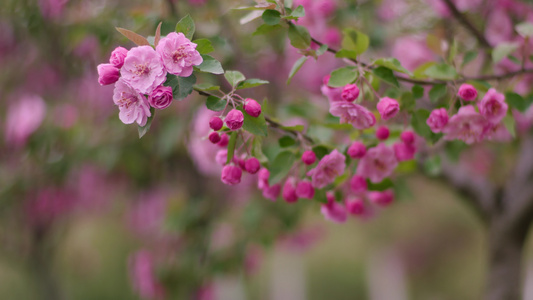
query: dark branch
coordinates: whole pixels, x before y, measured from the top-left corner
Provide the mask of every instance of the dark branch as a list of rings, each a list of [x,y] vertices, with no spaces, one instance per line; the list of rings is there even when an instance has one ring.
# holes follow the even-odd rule
[[[468,30],[471,32],[478,41],[482,47],[486,49],[490,49],[491,45],[490,44],[482,33],[460,12],[452,1],[453,0],[441,0],[444,1],[448,8],[456,19]]]

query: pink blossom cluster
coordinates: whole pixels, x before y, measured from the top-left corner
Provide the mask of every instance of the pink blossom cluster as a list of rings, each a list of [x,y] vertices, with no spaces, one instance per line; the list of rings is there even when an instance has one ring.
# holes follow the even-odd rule
[[[148,46],[138,46],[128,50],[122,47],[118,47],[112,52],[108,63],[98,65],[99,83],[103,85],[115,84],[113,99],[115,104],[119,107],[119,119],[126,124],[136,123],[140,126],[144,126],[151,115],[150,108],[165,109],[172,103],[173,97],[172,88],[164,85],[168,73],[182,77],[189,77],[193,71],[193,66],[201,64],[203,60],[196,48],[196,44],[191,42],[183,33],[172,32],[161,39],[155,48]]]
[[[510,139],[510,134],[502,123],[503,118],[507,115],[508,107],[504,95],[491,88],[477,104],[478,111],[473,105],[466,105],[461,107],[455,115],[449,117],[448,112],[443,108],[438,108],[433,110],[426,122],[430,128],[435,133],[443,133],[446,140],[461,140],[467,144],[477,143],[486,139],[498,141],[505,141]],[[472,86],[468,84],[464,84],[459,88],[458,96],[465,101],[475,101],[477,94],[477,90]]]

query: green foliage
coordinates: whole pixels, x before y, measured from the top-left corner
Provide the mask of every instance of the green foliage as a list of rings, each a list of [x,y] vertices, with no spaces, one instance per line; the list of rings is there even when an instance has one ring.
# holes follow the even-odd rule
[[[182,100],[192,93],[194,84],[196,83],[196,78],[193,73],[190,77],[179,77],[168,73],[166,82],[164,84],[165,86],[169,86],[172,88],[173,94],[174,99],[178,100]]]
[[[423,87],[418,85],[415,85],[412,87],[412,91],[414,99],[419,99],[423,97],[424,95],[424,89]]]
[[[388,178],[387,178],[382,181],[378,183],[374,183],[368,179],[367,180],[368,190],[373,191],[384,191],[386,190],[394,187],[394,184],[392,180]]]
[[[501,43],[500,43],[493,49],[492,54],[492,59],[494,63],[498,63],[499,62],[506,57],[517,50],[519,46],[519,44],[515,42],[503,42]]]
[[[296,159],[295,153],[288,151],[283,151],[277,155],[275,159],[271,162],[270,169],[269,185],[274,185],[287,176],[293,165]]]
[[[231,131],[233,132],[229,133],[230,136],[228,144],[227,157],[226,164],[228,164],[233,160],[236,144],[237,139],[238,135],[237,131]]]
[[[223,111],[227,104],[227,101],[218,97],[214,96],[208,96],[206,100],[206,104],[207,108],[213,111]]]
[[[196,50],[201,54],[207,54],[212,52],[215,50],[210,40],[206,39],[197,39],[192,42],[197,44]]]
[[[266,84],[269,84],[269,81],[253,78],[249,79],[247,79],[239,83],[236,88],[237,90],[251,88],[259,86]]]
[[[294,145],[296,144],[296,140],[293,137],[289,136],[286,135],[286,136],[281,137],[278,141],[279,146],[283,148],[289,147]]]
[[[221,63],[211,56],[202,54],[203,62],[199,65],[194,68],[197,69],[202,72],[210,73],[215,74],[223,74],[224,72]]]
[[[289,85],[292,79],[301,68],[306,61],[307,61],[308,57],[304,56],[303,56],[297,60],[292,67],[290,71],[289,76],[287,81],[287,85]]]
[[[297,20],[301,17],[304,17],[305,15],[305,10],[303,6],[301,5],[298,6],[298,7],[291,12],[289,16],[285,16],[284,19],[291,20]]]
[[[469,51],[465,53],[463,60],[462,66],[464,66],[468,64],[468,63],[472,61],[478,56],[478,52],[476,51]]]
[[[207,91],[220,90],[220,86],[215,85],[208,83],[203,83],[199,84],[195,84],[193,87],[194,89],[202,91]]]
[[[147,120],[147,124],[146,122],[145,126],[139,126],[138,124],[138,129],[139,139],[143,137],[149,130],[151,126],[151,124],[155,115],[155,108],[151,107],[150,110],[151,115]]]
[[[253,117],[244,112],[244,118],[243,129],[255,135],[262,136],[267,136],[268,132],[267,130],[268,128],[265,118],[263,113],[262,113],[257,117]]]
[[[370,42],[369,37],[365,34],[353,29],[348,28],[343,30],[342,50],[346,50],[351,51],[357,56],[363,53],[368,49]]]
[[[377,68],[372,70],[373,74],[375,75],[382,80],[396,87],[399,87],[399,83],[397,79],[392,70],[386,67],[381,66]]]
[[[245,80],[246,78],[241,72],[237,71],[226,71],[224,74],[224,76],[228,82],[232,87],[236,87],[239,83]]]
[[[391,69],[391,70],[407,74],[411,76],[412,74],[409,70],[405,69],[401,64],[396,58],[381,58],[374,61],[373,64]]]
[[[439,85],[434,85],[429,92],[429,97],[431,101],[435,103],[438,101],[447,94],[447,86],[444,84],[437,84]]]
[[[311,42],[311,38],[309,33],[307,29],[304,27],[299,25],[295,25],[291,23],[289,25],[288,35],[291,45],[296,48],[301,49],[305,49],[309,48]]]
[[[334,70],[331,74],[331,76],[328,83],[328,86],[333,87],[342,87],[355,81],[358,75],[358,71],[355,67],[347,66],[349,67],[345,67]]]
[[[195,30],[195,25],[193,19],[189,16],[191,15],[187,15],[184,17],[177,23],[176,28],[176,32],[180,32],[184,34],[189,40],[192,40]]]
[[[521,23],[515,26],[516,31],[523,37],[525,38],[529,38],[533,36],[533,23],[529,22],[523,22],[525,23]]]
[[[276,10],[268,9],[269,10],[265,10],[262,15],[262,19],[266,25],[275,25],[279,24],[281,18],[281,14],[280,12]]]
[[[511,108],[515,108],[521,112],[525,112],[529,107],[532,103],[533,98],[532,100],[531,98],[525,99],[520,95],[516,93],[512,92],[509,92],[505,93],[505,100]]]
[[[423,73],[431,78],[445,80],[451,80],[456,79],[458,75],[457,72],[454,67],[446,64],[436,64],[427,68]]]

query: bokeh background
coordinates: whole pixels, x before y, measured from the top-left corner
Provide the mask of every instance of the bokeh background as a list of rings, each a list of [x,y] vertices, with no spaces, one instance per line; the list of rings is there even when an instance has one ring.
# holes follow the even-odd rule
[[[319,92],[322,77],[343,63],[327,53],[316,61],[309,60],[287,88],[286,81],[291,66],[301,55],[287,43],[283,30],[254,35],[261,22],[241,23],[248,12],[230,9],[255,3],[251,1],[209,0],[0,0],[0,200],[0,299],[280,299],[368,299],[377,300],[430,299],[479,299],[484,291],[487,239],[481,222],[454,188],[438,177],[438,170],[411,169],[398,179],[401,191],[393,205],[370,218],[349,220],[345,225],[329,223],[320,215],[320,204],[303,201],[295,205],[265,200],[255,188],[257,178],[249,175],[239,187],[226,187],[219,181],[220,167],[215,162],[216,149],[206,139],[208,114],[204,98],[195,94],[159,113],[148,134],[139,140],[136,127],[122,124],[112,100],[112,86],[99,86],[96,65],[106,62],[115,46],[134,46],[113,29],[121,26],[146,36],[153,35],[159,21],[164,34],[171,31],[179,19],[189,13],[196,22],[196,38],[209,38],[216,48],[213,54],[228,69],[241,70],[246,76],[270,80],[270,85],[246,91],[242,95],[267,100],[264,109],[287,124],[304,124],[313,135],[335,139],[336,131],[307,123],[314,118],[323,118],[328,104]],[[408,70],[443,55],[427,35],[444,38],[451,26],[439,1],[411,0],[355,1],[303,0],[293,3],[305,5],[307,16],[300,21],[315,37],[334,47],[340,45],[342,27],[354,26],[371,36],[371,53],[397,57]],[[456,5],[469,13],[495,42],[513,38],[513,32],[504,25],[516,19],[532,19],[533,9],[526,1],[461,1]],[[467,165],[473,174],[499,173],[493,156],[505,153],[501,147],[479,147],[463,151],[458,159]],[[533,261],[527,260],[524,291],[526,300],[533,299]],[[272,157],[280,150],[274,139],[264,143],[265,156]],[[227,89],[221,76],[205,75],[198,81],[216,83]],[[528,90],[527,79],[515,89]],[[526,249],[527,258],[533,252],[531,240]],[[466,36],[459,28],[454,28],[459,38]]]

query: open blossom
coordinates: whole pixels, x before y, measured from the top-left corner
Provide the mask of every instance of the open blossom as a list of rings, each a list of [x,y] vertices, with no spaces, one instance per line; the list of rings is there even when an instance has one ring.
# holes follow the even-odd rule
[[[334,116],[340,117],[340,123],[348,123],[352,124],[355,128],[360,129],[364,129],[372,127],[376,122],[375,116],[367,109],[360,105],[351,102],[341,101],[330,102],[330,113]]]
[[[475,142],[479,142],[483,140],[487,131],[490,126],[490,124],[482,115],[475,111],[475,109],[471,104],[460,108],[456,115],[455,115],[450,118],[448,123],[442,131],[445,135],[443,139],[450,140],[458,139],[463,141],[467,144],[471,144]]]
[[[477,96],[478,94],[476,88],[469,84],[462,84],[459,89],[458,92],[458,96],[462,98],[462,99],[466,101],[470,101],[474,100]]]
[[[478,103],[478,107],[481,114],[483,116],[489,121],[494,124],[500,122],[505,116],[508,110],[508,106],[505,102],[505,97],[503,94],[499,93],[492,87],[485,95],[482,100]]]
[[[359,198],[350,198],[345,201],[347,211],[351,214],[354,215],[362,215],[364,214],[366,210],[365,208],[365,204],[363,200]]]
[[[16,102],[10,105],[7,112],[5,132],[5,139],[7,143],[12,143],[16,145],[23,145],[27,139],[41,124],[46,114],[46,105],[44,101],[40,96],[32,95],[24,96]]]
[[[383,97],[385,98],[381,98],[377,105],[377,109],[381,116],[383,120],[387,120],[392,118],[398,113],[400,109],[399,104],[397,100],[387,97]]]
[[[383,142],[378,145],[368,150],[366,154],[360,161],[357,167],[357,174],[369,179],[373,182],[376,183],[380,182],[387,177],[390,176],[398,164],[393,149],[387,146]]]
[[[323,79],[323,84],[321,88],[321,90],[322,94],[326,96],[330,102],[338,101],[342,101],[343,100],[342,96],[343,88],[337,88],[329,87],[328,85],[331,75],[326,75]]]
[[[356,84],[349,84],[345,86],[344,85],[341,96],[343,100],[347,101],[352,102],[358,98],[360,91]]]
[[[312,177],[312,183],[313,187],[318,188],[322,188],[333,182],[337,176],[339,176],[343,174],[346,166],[345,161],[345,156],[340,153],[335,149],[329,154],[324,156],[320,161],[316,167],[308,172],[307,175]]]
[[[204,60],[196,49],[197,44],[193,43],[182,33],[171,32],[166,37],[162,38],[156,48],[157,53],[160,55],[166,70],[170,73],[182,77],[189,77],[193,71],[193,66],[201,64]]]
[[[119,108],[119,117],[122,122],[126,124],[131,124],[136,121],[138,125],[142,126],[146,125],[147,119],[151,114],[148,102],[145,97],[129,85],[121,78],[116,84],[115,86],[113,98],[114,102]]]
[[[154,89],[162,84],[166,79],[166,73],[160,58],[154,49],[150,46],[139,46],[131,49],[124,60],[124,64],[120,71],[122,77],[126,83],[127,83],[136,90],[143,94],[150,94]]]
[[[327,220],[337,223],[344,223],[347,219],[347,212],[345,206],[335,201],[335,196],[331,193],[327,193],[327,203],[321,206],[321,212]]]
[[[440,108],[438,109],[434,109],[426,121],[427,124],[430,128],[432,132],[436,133],[440,133],[444,128],[448,122],[449,118],[447,112],[445,108]]]
[[[127,56],[128,51],[126,48],[122,47],[117,47],[112,52],[109,61],[112,65],[119,69],[123,66],[125,57]]]
[[[168,107],[172,103],[173,97],[172,88],[167,86],[159,86],[149,95],[149,99],[148,99],[151,106],[158,109],[163,109]]]

